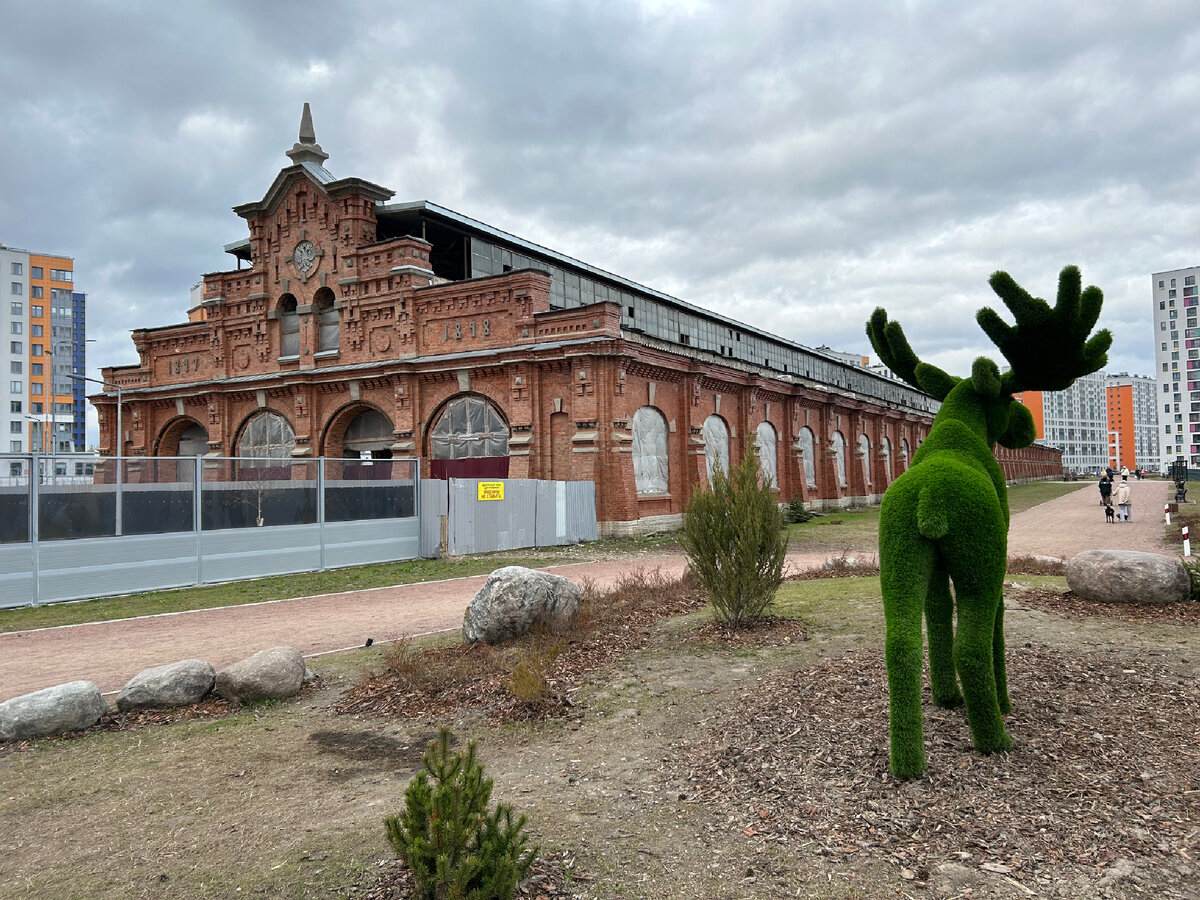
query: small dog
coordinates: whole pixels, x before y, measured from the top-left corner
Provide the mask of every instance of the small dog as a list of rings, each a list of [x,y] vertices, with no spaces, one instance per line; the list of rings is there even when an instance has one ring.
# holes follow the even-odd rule
[[[1114,507],[1110,505],[1106,505],[1105,509],[1106,523],[1114,523],[1115,521]]]

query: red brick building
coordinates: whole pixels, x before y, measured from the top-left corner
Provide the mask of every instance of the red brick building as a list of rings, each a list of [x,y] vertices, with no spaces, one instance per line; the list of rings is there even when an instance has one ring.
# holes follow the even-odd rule
[[[203,292],[187,323],[133,332],[140,364],[103,370],[103,379],[123,387],[123,456],[421,457],[424,476],[467,474],[595,481],[602,534],[670,527],[715,461],[738,460],[747,439],[754,440],[783,500],[798,496],[816,508],[877,500],[927,433],[936,405],[929,397],[887,377],[680,301],[431,203],[390,203],[392,191],[358,178],[336,179],[325,167],[306,106],[298,143],[287,153],[293,164],[281,170],[261,200],[236,207],[250,234],[225,249],[237,259],[237,269],[204,275]],[[102,453],[113,454],[117,448],[114,391],[92,397],[100,413]],[[1058,462],[1032,452],[1005,465],[1013,478],[1059,474]]]

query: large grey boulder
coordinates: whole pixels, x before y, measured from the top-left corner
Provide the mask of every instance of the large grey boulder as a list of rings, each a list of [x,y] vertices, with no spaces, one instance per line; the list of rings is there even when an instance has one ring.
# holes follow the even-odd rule
[[[0,741],[26,740],[88,728],[97,723],[106,710],[106,705],[98,687],[90,681],[75,681],[44,689],[8,700],[0,704]]]
[[[281,699],[293,696],[300,691],[304,680],[305,665],[302,654],[295,647],[281,646],[259,652],[216,673],[214,689],[218,695],[227,699],[246,702],[267,699]]]
[[[1181,558],[1145,552],[1118,550],[1088,550],[1077,555],[1068,562],[1066,575],[1068,586],[1079,596],[1095,601],[1113,603],[1167,604],[1187,600],[1190,594],[1190,579]]]
[[[123,712],[145,708],[169,708],[188,705],[199,702],[213,687],[215,679],[214,669],[209,663],[198,659],[190,659],[144,670],[132,678],[119,693],[116,703],[118,709]]]
[[[569,628],[578,613],[581,597],[578,587],[565,577],[517,566],[510,566],[495,570],[471,601],[465,614],[462,632],[464,642],[494,644],[523,634],[535,625],[558,630]]]

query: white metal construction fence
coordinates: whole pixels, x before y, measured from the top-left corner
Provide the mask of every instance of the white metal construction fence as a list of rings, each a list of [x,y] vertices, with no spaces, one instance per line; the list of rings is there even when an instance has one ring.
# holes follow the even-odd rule
[[[44,469],[37,455],[0,454],[0,467],[8,483],[0,486],[0,607],[10,607],[413,558],[418,555],[419,478],[417,460],[147,458],[97,459],[95,476],[85,484],[62,484],[53,476],[29,476]]]
[[[443,552],[454,555],[569,544],[597,539],[597,523],[595,505],[595,486],[593,482],[520,479],[451,479],[445,480],[421,480],[421,556],[436,557]],[[485,489],[483,496],[499,499],[480,499],[480,484],[501,486],[499,490]]]

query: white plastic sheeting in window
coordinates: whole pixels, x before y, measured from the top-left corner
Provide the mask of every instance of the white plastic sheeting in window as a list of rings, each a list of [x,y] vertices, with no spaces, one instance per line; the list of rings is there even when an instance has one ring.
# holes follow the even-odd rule
[[[909,444],[906,438],[902,438],[900,449],[900,467],[902,472],[907,471],[910,460],[910,449]]]
[[[815,435],[811,429],[806,426],[801,428],[799,439],[801,458],[806,485],[810,488],[816,488],[817,484],[816,477],[815,454]]]
[[[839,486],[845,487],[847,483],[846,464],[846,449],[845,440],[840,431],[835,431],[831,439],[838,481]]]
[[[339,312],[335,307],[331,290],[327,296],[318,295],[317,301],[318,337],[318,352],[334,351],[339,349],[340,339],[340,327]]]
[[[394,439],[392,423],[381,413],[368,409],[356,416],[347,427],[342,443],[344,456],[350,458],[362,458],[364,452],[369,452],[374,459],[390,458],[392,454],[391,445]]]
[[[245,457],[280,459],[290,458],[295,446],[294,430],[283,416],[273,412],[262,412],[254,416],[247,425],[238,443],[238,456]]]
[[[487,457],[500,457],[508,455],[509,428],[495,406],[484,398],[475,396],[460,396],[449,401],[433,429],[430,440],[432,457],[438,459],[457,459]]]
[[[860,455],[863,474],[863,481],[864,485],[869,485],[872,483],[870,467],[870,457],[871,447],[869,437],[864,434],[860,434],[858,441],[858,455]]]
[[[761,470],[764,481],[770,486],[778,487],[777,470],[777,432],[770,422],[764,420],[756,429],[756,447],[759,457]]]
[[[718,468],[728,474],[729,468],[729,429],[724,419],[717,415],[711,415],[703,422],[703,438],[705,447],[706,465],[707,476],[711,482],[714,471]]]
[[[669,490],[667,444],[667,423],[663,415],[655,407],[645,406],[637,410],[632,419],[632,454],[637,494],[665,493]]]

